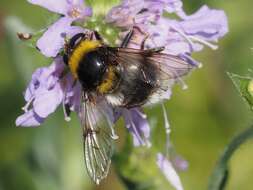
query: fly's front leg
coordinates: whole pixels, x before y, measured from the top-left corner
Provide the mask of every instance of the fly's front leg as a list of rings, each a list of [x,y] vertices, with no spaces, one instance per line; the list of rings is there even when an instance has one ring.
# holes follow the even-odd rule
[[[157,48],[152,48],[145,51],[149,52],[160,53],[161,52],[166,48],[164,47],[155,47]]]
[[[95,30],[94,32],[93,30],[93,34],[97,40],[102,41],[103,41],[103,40],[100,34]]]
[[[95,30],[91,32],[90,37],[89,39],[92,40],[96,40],[101,41],[99,42],[105,46],[106,46],[106,45],[103,38],[102,37],[96,30]]]
[[[134,31],[132,28],[130,31],[125,37],[122,42],[120,47],[122,48],[126,48],[128,45],[133,35]]]
[[[122,48],[126,48],[129,44],[130,40],[134,39],[133,40],[133,42],[136,44],[140,44],[140,49],[143,50],[144,50],[145,46],[145,43],[149,36],[148,34],[140,30],[142,29],[138,28],[140,27],[134,26],[130,31],[125,37],[123,40],[123,41],[120,47]]]
[[[149,36],[147,33],[141,44],[141,50],[144,50],[145,46],[145,43]]]
[[[149,56],[153,54],[154,53],[160,53],[166,48],[164,47],[156,47],[158,48],[153,48],[144,50],[144,54],[146,55],[150,55]]]

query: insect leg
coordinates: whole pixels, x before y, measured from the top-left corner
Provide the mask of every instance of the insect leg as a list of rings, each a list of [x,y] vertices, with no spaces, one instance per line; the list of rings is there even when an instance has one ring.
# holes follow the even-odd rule
[[[68,56],[65,52],[63,55],[63,62],[66,64],[64,65],[68,65]]]
[[[155,47],[157,48],[153,48],[145,50],[145,53],[148,54],[154,53],[158,53],[162,52],[165,48],[166,47]]]
[[[94,29],[93,33],[96,39],[100,41],[104,41],[103,40],[100,34],[95,30]]]
[[[159,53],[165,49],[165,47],[158,47],[154,48],[148,50],[156,53]]]
[[[133,31],[134,32],[132,28],[130,31],[123,40],[120,47],[122,48],[126,48],[133,35]]]
[[[144,50],[145,46],[145,43],[148,38],[148,35],[146,35],[141,44],[141,50]]]
[[[63,102],[63,110],[65,118],[66,121],[70,121],[70,116],[71,112],[70,105],[68,104],[64,104]]]

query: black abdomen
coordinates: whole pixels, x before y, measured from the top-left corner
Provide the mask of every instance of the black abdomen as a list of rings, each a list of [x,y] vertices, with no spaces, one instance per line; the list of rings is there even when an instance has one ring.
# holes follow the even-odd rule
[[[148,65],[144,63],[140,64],[137,64],[133,63],[132,65],[127,67],[123,69],[123,75],[121,83],[119,86],[119,92],[123,95],[124,99],[123,102],[123,106],[127,107],[128,108],[139,106],[145,104],[150,96],[154,91],[157,87],[157,74],[156,67],[150,64]]]

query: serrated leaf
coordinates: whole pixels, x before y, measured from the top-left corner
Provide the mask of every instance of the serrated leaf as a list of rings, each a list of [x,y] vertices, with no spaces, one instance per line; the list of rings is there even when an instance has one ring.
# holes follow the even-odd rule
[[[241,76],[236,74],[230,73],[228,73],[228,75],[231,79],[239,92],[242,98],[247,102],[253,112],[253,78],[249,76]]]

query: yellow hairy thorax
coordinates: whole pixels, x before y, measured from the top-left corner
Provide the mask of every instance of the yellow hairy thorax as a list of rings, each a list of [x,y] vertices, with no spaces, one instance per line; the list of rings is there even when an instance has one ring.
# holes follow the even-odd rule
[[[97,89],[99,93],[104,94],[105,94],[111,91],[113,88],[115,84],[116,77],[115,73],[114,68],[113,66],[109,66],[107,72],[107,73],[104,79],[100,85],[99,85]]]
[[[79,64],[82,58],[89,52],[101,46],[101,43],[99,41],[83,40],[85,41],[81,41],[78,45],[73,51],[69,58],[68,64],[72,74],[76,80],[78,78],[77,71]]]

